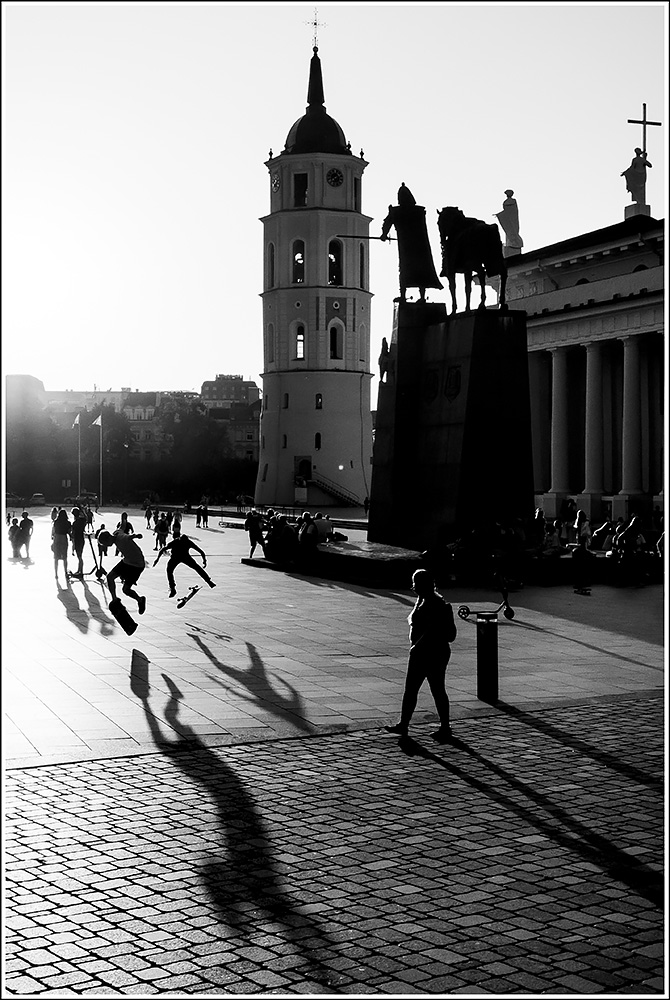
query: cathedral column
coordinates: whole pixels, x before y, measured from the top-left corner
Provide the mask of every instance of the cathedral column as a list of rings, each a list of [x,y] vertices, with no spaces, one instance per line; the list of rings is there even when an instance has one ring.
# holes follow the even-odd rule
[[[553,519],[558,516],[562,501],[569,493],[568,434],[568,391],[567,368],[567,348],[552,348],[552,395],[551,418],[551,485],[549,493],[544,496],[543,507],[545,516]]]
[[[586,344],[586,390],[585,413],[585,486],[580,498],[581,507],[590,519],[600,516],[603,487],[603,396],[602,373],[602,346],[600,342]]]
[[[629,500],[642,494],[641,418],[640,359],[640,336],[633,335],[622,338],[624,349],[623,372],[622,456],[622,467],[621,490],[613,500],[613,517],[628,517],[631,512]]]

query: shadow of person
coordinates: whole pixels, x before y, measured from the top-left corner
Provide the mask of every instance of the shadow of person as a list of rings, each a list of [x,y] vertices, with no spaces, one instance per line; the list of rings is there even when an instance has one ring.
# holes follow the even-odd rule
[[[456,762],[429,750],[410,737],[401,737],[397,744],[407,757],[420,757],[437,765],[449,774],[450,780],[459,779],[470,789],[483,795],[500,808],[519,817],[556,844],[596,866],[608,876],[627,885],[631,890],[657,907],[663,907],[664,883],[662,874],[640,859],[629,854],[607,835],[596,830],[597,814],[593,816],[589,825],[579,809],[572,813],[570,798],[554,798],[461,741],[451,741],[460,752]],[[475,767],[468,771],[468,756]]]
[[[179,707],[184,695],[166,674],[161,675],[170,693],[164,717],[177,737],[174,741],[163,732],[159,719],[150,709],[149,661],[141,651],[134,649],[131,666],[131,690],[141,700],[151,735],[156,747],[191,781],[198,785],[215,806],[222,835],[221,857],[212,856],[201,865],[200,872],[205,886],[222,923],[247,944],[251,944],[262,926],[271,925],[272,932],[281,934],[302,964],[293,971],[302,971],[304,983],[330,987],[327,992],[335,992],[330,982],[337,973],[330,972],[326,964],[332,945],[314,917],[302,911],[300,902],[290,897],[274,854],[270,834],[253,797],[237,773],[222,757],[205,746],[191,727],[179,719]],[[208,805],[203,802],[203,817],[209,813]]]
[[[81,608],[71,588],[63,588],[57,580],[57,596],[65,610],[67,618],[70,621],[84,634],[88,633],[90,619],[87,611]]]
[[[244,700],[257,705],[279,717],[290,721],[299,729],[305,732],[313,732],[314,728],[304,717],[304,711],[302,699],[298,691],[289,683],[281,678],[277,680],[286,690],[286,695],[274,688],[268,676],[265,665],[255,646],[249,642],[245,643],[249,655],[250,663],[249,668],[238,668],[222,663],[199,636],[192,636],[196,643],[219,671],[237,682],[249,690],[249,695],[236,691]]]
[[[85,579],[82,581],[90,617],[100,624],[100,635],[107,636],[114,634],[114,620],[106,615],[104,609]]]

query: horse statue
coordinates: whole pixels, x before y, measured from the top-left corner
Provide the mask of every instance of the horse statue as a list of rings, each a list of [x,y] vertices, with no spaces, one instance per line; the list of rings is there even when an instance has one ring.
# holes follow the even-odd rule
[[[463,273],[465,282],[466,311],[470,310],[471,285],[473,272],[477,274],[481,288],[481,300],[479,308],[485,308],[485,277],[500,275],[499,309],[505,309],[505,292],[507,272],[499,230],[497,224],[488,224],[478,219],[466,217],[458,207],[445,207],[438,211],[438,223],[442,252],[442,269],[439,275],[447,277],[452,303],[452,314],[456,313],[455,273]]]

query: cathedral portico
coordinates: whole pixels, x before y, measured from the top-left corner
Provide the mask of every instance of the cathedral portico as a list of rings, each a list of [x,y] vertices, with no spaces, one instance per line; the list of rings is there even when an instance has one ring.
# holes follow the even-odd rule
[[[663,224],[653,219],[638,217],[600,231],[508,259],[508,295],[512,304],[527,311],[536,502],[549,518],[558,516],[563,499],[570,497],[593,518],[624,516],[662,502],[664,449],[663,412],[664,371]]]

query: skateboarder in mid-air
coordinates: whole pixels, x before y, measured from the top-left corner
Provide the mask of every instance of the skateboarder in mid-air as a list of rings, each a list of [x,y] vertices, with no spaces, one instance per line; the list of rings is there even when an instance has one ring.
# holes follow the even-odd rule
[[[211,588],[216,586],[209,576],[205,569],[207,562],[205,552],[186,535],[181,533],[179,525],[175,525],[173,540],[160,549],[153,565],[155,566],[164,553],[169,553],[170,557],[166,570],[169,587],[169,597],[175,597],[177,592],[175,584],[174,571],[179,564],[184,564],[196,571]],[[202,569],[189,554],[189,549],[194,549],[202,556],[203,562]]]
[[[144,613],[146,605],[146,598],[140,595],[133,589],[146,565],[145,559],[141,549],[137,544],[137,540],[142,538],[142,534],[129,534],[118,528],[113,534],[108,531],[101,531],[98,536],[98,544],[106,552],[110,546],[115,545],[123,558],[108,572],[106,579],[112,598],[112,602],[118,600],[116,592],[116,579],[123,581],[122,592],[131,597],[137,602],[140,616]]]

